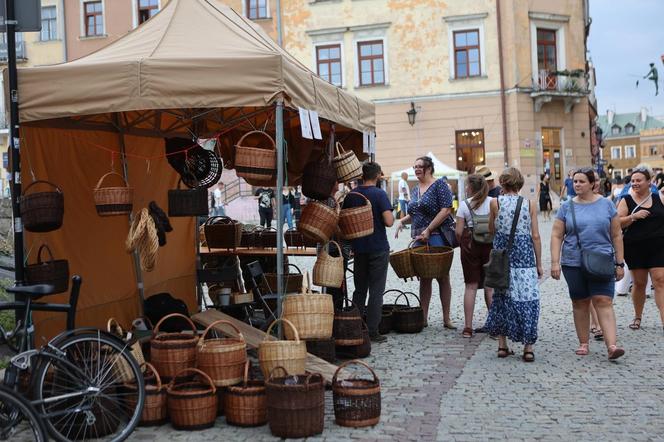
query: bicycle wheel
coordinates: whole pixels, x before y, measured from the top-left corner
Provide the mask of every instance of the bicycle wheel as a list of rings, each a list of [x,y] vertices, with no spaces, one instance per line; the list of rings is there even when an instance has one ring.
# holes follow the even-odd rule
[[[34,390],[34,402],[44,418],[46,428],[53,438],[60,441],[87,440],[122,441],[130,435],[140,420],[145,396],[144,379],[137,363],[124,343],[100,331],[85,331],[51,344],[63,352],[59,357],[41,356],[39,366],[35,374]]]
[[[43,442],[47,440],[45,428],[41,418],[27,400],[17,393],[3,386],[0,386],[0,440],[11,440],[12,442],[33,441]]]

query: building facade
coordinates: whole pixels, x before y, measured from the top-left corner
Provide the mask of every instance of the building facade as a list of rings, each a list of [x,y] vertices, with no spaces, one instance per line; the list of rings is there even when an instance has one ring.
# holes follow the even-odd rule
[[[567,168],[591,164],[590,92],[586,54],[586,40],[589,30],[588,4],[586,0],[551,2],[543,0],[459,0],[424,2],[417,0],[293,0],[282,3],[283,47],[325,79],[376,103],[377,139],[377,158],[386,173],[410,167],[416,157],[431,151],[444,162],[461,170],[472,171],[483,164],[498,172],[507,164],[519,167],[527,177],[526,191],[534,195],[540,172],[549,172],[556,190]],[[407,111],[414,115],[414,121],[409,121]]]

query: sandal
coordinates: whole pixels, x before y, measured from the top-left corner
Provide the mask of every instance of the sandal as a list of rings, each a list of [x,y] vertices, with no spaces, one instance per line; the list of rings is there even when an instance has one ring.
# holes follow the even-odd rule
[[[445,323],[444,324],[444,328],[454,330],[458,329],[457,328],[452,322],[447,322]]]
[[[621,348],[616,346],[617,345],[612,345],[608,347],[608,359],[610,360],[614,360],[619,358],[624,355],[625,351]]]
[[[511,355],[514,355],[514,352],[508,348],[499,348],[498,350],[497,357],[500,358],[505,358]]]
[[[599,328],[594,328],[594,327],[590,330],[593,335],[595,340],[600,341],[604,340],[603,339],[603,331]]]
[[[575,351],[576,355],[583,356],[585,356],[589,354],[589,344],[587,343],[582,343],[578,346],[580,347]]]
[[[638,318],[635,318],[629,326],[630,329],[635,330],[639,330],[641,327],[641,318],[637,317]]]
[[[523,361],[526,362],[533,362],[535,361],[535,357],[533,352],[531,351],[524,351],[522,357]]]
[[[473,329],[468,327],[466,327],[463,329],[462,336],[465,338],[472,338],[473,333]]]

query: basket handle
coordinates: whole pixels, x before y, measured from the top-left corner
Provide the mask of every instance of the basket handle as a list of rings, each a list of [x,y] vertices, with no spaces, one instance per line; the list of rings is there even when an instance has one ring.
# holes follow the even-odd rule
[[[364,207],[371,204],[369,199],[363,194],[359,192],[355,192],[351,191],[351,192],[346,193],[340,198],[340,202],[344,202],[346,198],[351,195],[358,195],[362,197],[365,201]]]
[[[404,292],[398,289],[389,289],[384,292],[383,295],[384,296],[389,293],[393,292],[397,292],[401,294]]]
[[[269,335],[273,327],[273,326],[279,322],[283,322],[290,326],[294,333],[296,342],[300,342],[299,334],[296,328],[292,322],[287,319],[283,318],[279,318],[272,322],[272,323],[268,328],[266,332],[266,340]]]
[[[334,375],[332,381],[333,386],[336,383],[338,375],[342,369],[348,366],[353,364],[355,365],[359,365],[363,366],[369,370],[373,376],[375,382],[379,382],[378,378],[374,370],[366,363],[360,360],[354,359],[356,360],[350,360],[345,362],[339,366]]]
[[[158,372],[154,366],[150,363],[149,362],[145,362],[141,364],[141,367],[144,366],[152,372],[155,376],[155,377],[157,384],[156,386],[158,391],[161,391],[163,386],[161,378]]]
[[[335,149],[338,157],[339,156],[340,156],[346,152],[340,142],[337,141],[335,144]]]
[[[200,347],[204,347],[205,338],[207,334],[212,328],[213,326],[224,323],[230,325],[237,333],[240,339],[244,342],[246,342],[244,337],[240,330],[233,324],[229,321],[225,320],[217,320],[210,324],[205,330],[201,336],[200,344],[199,345]]]
[[[421,306],[420,298],[414,293],[413,292],[405,291],[407,292],[403,292],[403,294],[408,301],[408,296],[406,295],[412,295],[417,301],[419,306]],[[408,306],[410,307],[410,305],[408,302]],[[396,303],[396,300],[395,301]]]
[[[411,292],[401,292],[401,294],[397,296],[397,297],[394,302],[397,303],[397,302],[402,296],[405,297],[407,303],[407,307],[411,307],[410,306],[409,300],[407,295],[406,297],[406,293],[413,293]],[[419,303],[419,299],[418,297],[418,301]]]
[[[328,249],[330,244],[334,244],[337,248],[338,252],[339,250],[340,257],[342,257],[342,251],[339,245],[336,241],[332,240],[330,240],[325,246],[321,248],[321,254],[324,253],[328,255],[329,255],[329,252],[326,251],[326,247],[327,245]]]
[[[129,187],[127,182],[123,176],[116,172],[108,172],[101,177],[97,183],[96,187],[95,185],[95,190],[97,190],[101,188],[102,183],[107,177],[111,175],[115,175],[121,178],[125,187]]]
[[[257,130],[256,130],[245,133],[236,144],[236,146],[241,146],[242,142],[249,136],[253,134],[260,134],[262,135],[269,140],[272,145],[272,150],[276,150],[276,144],[273,138],[267,133],[263,131]]]
[[[347,296],[346,295],[343,299],[344,307],[350,307],[350,306],[354,307],[359,310],[358,306]]]
[[[302,273],[299,267],[294,264],[290,263],[289,262],[288,267],[293,267],[297,270],[298,274],[302,274]]]
[[[278,369],[281,369],[287,377],[289,375],[286,369],[282,366],[276,366],[272,368],[269,373],[268,380],[272,380],[274,372]]]
[[[247,388],[249,378],[249,374],[250,362],[248,359],[245,363],[244,367],[243,384],[244,388]]]
[[[123,336],[123,330],[121,326],[118,321],[114,317],[110,317],[107,322],[107,332],[120,337],[122,338]],[[113,326],[115,326],[115,332],[111,331],[113,330]]]
[[[185,319],[189,324],[194,332],[195,335],[196,331],[196,327],[189,317],[179,313],[173,313],[163,317],[156,325],[153,330],[153,336],[156,336],[158,334],[159,328],[164,321],[170,318],[177,317],[179,317]]]
[[[225,216],[213,216],[211,217],[210,217],[206,220],[205,225],[211,225],[213,220],[217,219],[221,219],[222,221],[218,224],[234,224],[237,222],[236,221],[229,217]]]
[[[23,190],[23,194],[27,194],[28,190],[34,185],[40,183],[48,184],[49,185],[55,188],[58,193],[62,193],[62,191],[58,186],[53,183],[49,181],[43,180],[38,180],[34,181]]]
[[[40,265],[44,263],[44,262],[41,257],[42,251],[44,249],[48,252],[50,259],[51,260],[47,262],[53,262],[54,258],[49,246],[45,243],[44,243],[39,247],[37,257],[37,264]]]
[[[317,378],[321,383],[323,379],[323,378],[321,374],[319,373],[308,373],[305,379],[305,385],[311,384],[310,383],[313,378]]]
[[[207,374],[200,370],[195,368],[184,368],[177,373],[173,378],[169,384],[167,388],[169,392],[173,389],[176,384],[176,381],[179,376],[185,373],[189,373],[193,372],[203,377],[203,378],[210,386],[212,393],[216,395],[216,386],[212,380]]]

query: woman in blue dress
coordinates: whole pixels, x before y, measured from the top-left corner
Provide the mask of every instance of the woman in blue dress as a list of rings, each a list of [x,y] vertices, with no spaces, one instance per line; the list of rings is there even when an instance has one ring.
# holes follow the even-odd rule
[[[444,246],[448,245],[442,233],[443,229],[451,229],[454,220],[450,217],[453,199],[452,192],[443,178],[437,180],[434,176],[434,165],[431,157],[425,156],[417,159],[414,166],[415,175],[419,182],[411,191],[411,200],[408,207],[408,215],[397,221],[396,226],[396,236],[402,229],[404,224],[412,219],[411,237],[416,240],[416,245],[428,244],[432,246]],[[443,323],[445,328],[452,329],[456,328],[450,319],[451,291],[449,276],[438,279],[443,315]],[[428,313],[432,292],[432,278],[420,278],[420,298],[425,320],[425,326],[428,325]]]
[[[504,358],[514,353],[507,346],[507,338],[514,342],[521,342],[524,346],[522,359],[527,363],[535,360],[533,348],[538,336],[539,300],[539,292],[538,279],[543,275],[541,256],[541,241],[537,224],[536,205],[524,198],[520,211],[513,244],[510,254],[510,282],[508,290],[495,290],[486,325],[488,333],[493,336],[498,336],[498,358]],[[506,249],[519,197],[518,193],[524,184],[523,176],[517,168],[507,168],[498,179],[503,190],[503,195],[491,201],[490,214],[490,226],[495,232],[493,247],[497,249]]]

